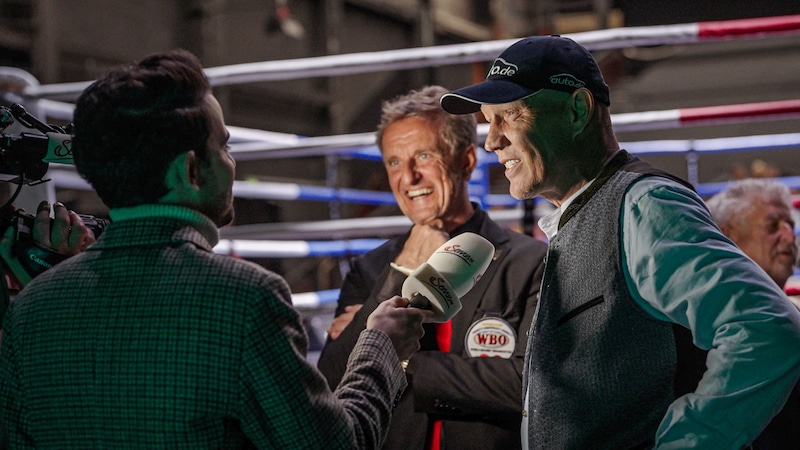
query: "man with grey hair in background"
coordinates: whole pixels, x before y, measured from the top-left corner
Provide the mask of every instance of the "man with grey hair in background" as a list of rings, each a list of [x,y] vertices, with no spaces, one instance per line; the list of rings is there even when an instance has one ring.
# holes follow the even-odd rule
[[[798,250],[794,230],[796,213],[792,204],[790,191],[784,184],[772,179],[751,178],[731,183],[726,189],[715,195],[706,202],[714,220],[725,234],[771,277],[779,287],[784,288],[789,277],[794,273]],[[765,450],[790,448],[800,443],[800,386],[796,385],[782,411],[775,417],[751,446],[753,450]]]
[[[713,196],[706,202],[713,218],[724,234],[732,240],[752,259],[782,288],[794,272],[797,258],[797,246],[794,230],[796,212],[793,208],[789,189],[776,180],[753,178],[738,181],[731,184],[723,191]]]
[[[427,86],[400,96],[384,103],[376,137],[391,189],[403,214],[414,223],[408,232],[355,259],[342,285],[337,311],[318,365],[333,390],[339,384],[349,355],[369,313],[376,308],[382,296],[399,293],[408,273],[422,264],[448,239],[466,232],[479,234],[491,242],[497,250],[488,269],[472,289],[460,299],[464,308],[449,322],[424,325],[426,332],[420,343],[420,350],[408,360],[407,373],[409,384],[392,416],[384,449],[515,449],[521,446],[519,428],[521,377],[527,333],[533,317],[541,281],[546,243],[510,230],[493,221],[479,205],[470,201],[468,183],[477,163],[475,117],[449,114],[440,109],[439,98],[448,91],[440,86]],[[480,341],[490,335],[499,338],[493,345],[491,338]]]

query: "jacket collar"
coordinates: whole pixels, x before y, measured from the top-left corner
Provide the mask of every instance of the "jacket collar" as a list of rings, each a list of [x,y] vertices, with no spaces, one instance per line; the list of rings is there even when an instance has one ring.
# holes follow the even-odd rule
[[[105,245],[125,245],[125,240],[129,240],[129,245],[136,245],[147,242],[159,242],[164,240],[166,232],[171,240],[190,240],[210,250],[219,242],[219,235],[217,227],[210,218],[195,210],[181,206],[164,204],[147,204],[126,208],[113,209],[109,211],[112,222],[100,238],[109,235],[109,239],[105,240]],[[190,229],[178,232],[185,227]]]

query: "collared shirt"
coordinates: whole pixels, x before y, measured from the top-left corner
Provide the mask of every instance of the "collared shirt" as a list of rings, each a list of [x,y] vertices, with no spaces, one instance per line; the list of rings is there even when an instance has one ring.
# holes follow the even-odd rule
[[[694,392],[679,398],[671,404],[655,436],[657,448],[730,448],[732,442],[744,442],[757,435],[764,422],[777,412],[800,372],[800,315],[773,281],[717,228],[700,198],[689,189],[659,177],[648,177],[633,183],[624,197],[621,219],[623,271],[632,296],[643,309],[658,319],[679,324],[690,329],[698,346],[709,350],[706,373]],[[550,225],[559,221],[549,216],[540,225],[551,238],[558,232]],[[523,446],[527,448],[527,420],[523,419],[522,435]],[[550,216],[560,215],[576,194]]]

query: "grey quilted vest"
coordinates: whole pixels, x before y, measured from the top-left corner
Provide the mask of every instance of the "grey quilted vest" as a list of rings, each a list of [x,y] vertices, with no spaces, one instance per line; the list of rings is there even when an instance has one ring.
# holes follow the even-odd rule
[[[598,178],[577,204],[566,211],[558,234],[550,243],[539,303],[530,334],[525,367],[524,388],[529,388],[530,401],[526,407],[529,447],[545,449],[626,449],[651,447],[659,424],[668,406],[685,388],[676,386],[679,347],[683,348],[688,332],[675,329],[673,324],[658,320],[648,314],[631,298],[626,285],[621,262],[620,215],[622,200],[629,185],[644,175],[619,166],[636,160],[624,152],[608,165],[618,164]],[[695,385],[703,368],[695,367],[691,375],[689,390]]]

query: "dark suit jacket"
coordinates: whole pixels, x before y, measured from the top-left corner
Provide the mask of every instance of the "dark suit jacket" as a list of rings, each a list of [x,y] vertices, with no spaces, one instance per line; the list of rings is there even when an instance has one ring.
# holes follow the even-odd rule
[[[409,386],[393,415],[384,449],[424,449],[431,420],[443,419],[443,448],[471,449],[511,449],[520,447],[521,401],[521,375],[528,332],[536,306],[547,245],[537,240],[506,229],[493,222],[484,211],[477,209],[472,218],[451,235],[469,231],[482,235],[495,245],[496,255],[486,272],[473,289],[462,298],[463,309],[453,318],[451,353],[437,351],[434,327],[427,328],[420,349],[411,359],[408,368]],[[317,364],[332,387],[337,385],[345,368],[347,357],[359,332],[364,329],[367,316],[374,310],[379,302],[399,294],[405,277],[388,265],[399,254],[408,235],[390,240],[380,247],[356,259],[342,286],[337,315],[349,304],[365,304],[351,323],[336,340],[328,340]],[[468,357],[465,347],[465,336],[469,328],[476,320],[493,315],[507,321],[516,332],[515,351],[510,359]]]

